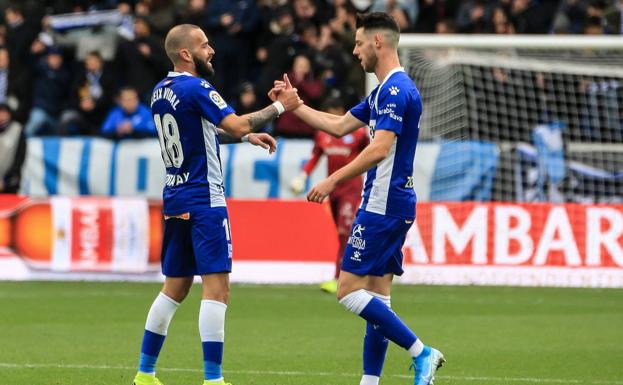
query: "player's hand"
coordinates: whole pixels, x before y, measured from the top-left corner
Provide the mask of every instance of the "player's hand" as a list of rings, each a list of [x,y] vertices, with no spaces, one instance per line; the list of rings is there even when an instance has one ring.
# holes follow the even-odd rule
[[[268,134],[264,133],[251,133],[248,137],[248,142],[253,145],[261,147],[268,150],[270,154],[274,153],[276,149],[276,142],[274,138]]]
[[[336,183],[329,177],[316,185],[311,189],[307,195],[307,200],[311,202],[322,203],[336,187]]]
[[[281,91],[285,89],[285,83],[284,83],[280,81],[275,81],[275,84],[273,88],[268,92],[268,96],[272,102],[276,101],[278,96],[279,95]],[[279,83],[279,84],[276,83],[280,82]]]
[[[290,111],[294,110],[304,103],[298,95],[298,90],[292,86],[286,74],[284,74],[284,81],[286,86],[277,96],[277,100],[282,103],[286,111]]]
[[[306,183],[308,177],[306,173],[303,172],[291,180],[290,184],[290,188],[294,195],[298,195],[302,193],[304,191]]]

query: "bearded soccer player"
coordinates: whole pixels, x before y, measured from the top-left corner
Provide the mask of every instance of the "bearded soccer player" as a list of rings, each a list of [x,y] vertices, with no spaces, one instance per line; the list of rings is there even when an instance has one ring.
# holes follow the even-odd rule
[[[362,128],[338,138],[321,131],[316,131],[312,156],[304,166],[301,174],[292,180],[290,188],[297,196],[304,190],[308,177],[314,169],[323,155],[327,157],[328,168],[328,175],[332,174],[355,159],[360,152],[368,145],[369,140],[366,129]],[[361,200],[361,193],[363,181],[361,176],[357,176],[337,186],[329,197],[332,214],[338,233],[339,248],[336,258],[336,265],[334,279],[321,284],[320,287],[323,291],[334,294],[337,292],[337,280],[339,276],[342,258],[356,212]],[[339,98],[329,98],[323,104],[323,111],[337,115],[342,115],[346,112],[344,106]]]
[[[287,110],[291,110],[302,103],[294,89],[281,93],[273,104],[257,112],[238,116],[205,78],[213,74],[211,60],[215,53],[203,31],[195,25],[183,24],[170,29],[165,40],[165,50],[175,69],[154,88],[151,104],[153,118],[158,131],[163,160],[166,167],[166,179],[163,194],[163,207],[165,222],[162,250],[162,271],[166,278],[162,289],[151,306],[147,318],[141,349],[138,372],[134,380],[134,385],[156,385],[161,383],[155,376],[157,359],[167,334],[168,327],[178,307],[190,290],[195,274],[202,277],[202,298],[199,314],[199,332],[203,349],[204,385],[225,384],[221,369],[223,354],[225,317],[229,292],[229,276],[232,266],[231,234],[224,194],[223,177],[221,169],[219,144],[243,141],[274,151],[276,143],[270,135],[251,133]]]
[[[419,130],[419,122],[423,108],[419,92],[400,64],[397,49],[400,32],[395,20],[384,12],[359,15],[354,52],[366,72],[375,74],[380,83],[366,99],[342,116],[328,114],[303,105],[293,111],[297,116],[315,128],[336,136],[343,136],[366,124],[370,127],[371,142],[354,160],[311,189],[307,196],[309,201],[321,203],[342,183],[367,171],[361,206],[356,216],[343,258],[337,294],[340,303],[368,322],[363,346],[363,373],[360,385],[378,385],[389,339],[409,352],[415,370],[414,385],[428,385],[433,383],[436,371],[445,361],[441,352],[423,343],[390,307],[390,293],[393,276],[402,274],[402,248],[407,232],[414,222],[416,197],[413,185],[413,165]],[[271,94],[276,95],[291,88],[288,78],[276,82]]]

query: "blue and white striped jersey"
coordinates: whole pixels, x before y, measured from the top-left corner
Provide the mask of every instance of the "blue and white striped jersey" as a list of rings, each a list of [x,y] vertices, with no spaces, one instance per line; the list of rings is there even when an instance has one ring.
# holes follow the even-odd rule
[[[415,218],[415,209],[416,197],[413,181],[413,165],[419,130],[419,123],[422,112],[422,104],[419,92],[413,82],[405,72],[403,68],[399,67],[391,71],[379,86],[374,89],[367,98],[350,110],[351,114],[363,122],[368,122],[371,140],[374,140],[374,134],[376,130],[389,130],[395,133],[396,137],[388,156],[378,164],[367,172],[362,198],[361,208],[366,211],[379,214],[409,219]]]
[[[164,215],[178,215],[189,212],[191,208],[204,207],[226,207],[217,127],[224,117],[234,112],[233,108],[227,104],[210,83],[189,73],[169,72],[166,78],[156,85],[153,92],[151,102],[152,115],[157,128],[162,154],[166,169],[166,179],[163,194]]]

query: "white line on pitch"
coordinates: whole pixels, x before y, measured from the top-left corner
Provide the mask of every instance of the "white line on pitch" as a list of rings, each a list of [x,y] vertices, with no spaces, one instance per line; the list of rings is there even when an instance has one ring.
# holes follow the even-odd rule
[[[623,385],[623,381],[599,380],[582,380],[547,378],[521,377],[497,377],[475,376],[458,376],[438,375],[439,379],[467,381],[498,382],[539,383],[591,384],[616,385]],[[126,370],[131,371],[136,370],[136,367],[113,365],[70,364],[56,364],[4,363],[0,362],[0,368],[50,368],[73,369],[92,369],[115,370]],[[326,377],[330,376],[349,377],[357,377],[361,374],[349,373],[319,372],[287,371],[270,371],[248,370],[226,370],[225,373],[237,374],[295,376],[317,376]],[[159,371],[195,372],[200,373],[201,369],[160,367]],[[386,374],[385,377],[404,378],[412,378],[412,375]]]

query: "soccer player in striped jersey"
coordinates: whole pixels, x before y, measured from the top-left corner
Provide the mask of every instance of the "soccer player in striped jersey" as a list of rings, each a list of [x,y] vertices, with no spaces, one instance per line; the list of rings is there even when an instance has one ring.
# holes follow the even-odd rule
[[[276,144],[273,138],[266,134],[251,133],[287,110],[291,110],[302,104],[294,88],[282,94],[271,106],[239,117],[205,78],[213,74],[211,59],[215,53],[203,31],[195,25],[183,24],[170,29],[165,40],[165,49],[175,69],[154,88],[151,102],[152,114],[158,133],[166,174],[163,196],[163,209],[165,221],[162,251],[162,271],[166,278],[162,289],[149,310],[142,343],[138,372],[134,380],[134,385],[156,385],[162,383],[155,377],[156,361],[167,334],[167,330],[177,308],[189,292],[195,275],[200,275],[202,280],[202,298],[199,314],[199,330],[203,349],[204,385],[225,384],[221,369],[223,350],[225,316],[229,291],[229,276],[232,266],[231,236],[225,199],[220,157],[219,144],[243,141],[274,151]]]
[[[386,13],[374,12],[359,17],[353,54],[359,59],[365,71],[376,75],[380,83],[366,99],[342,116],[325,113],[303,105],[293,111],[297,116],[315,128],[336,136],[346,135],[365,124],[369,127],[371,142],[352,162],[338,170],[310,190],[307,197],[310,202],[322,202],[342,183],[367,171],[361,205],[354,222],[343,258],[337,293],[338,300],[350,311],[365,319],[367,326],[364,340],[362,385],[378,385],[389,339],[410,353],[415,370],[414,385],[427,385],[433,383],[435,372],[446,361],[440,351],[424,344],[390,308],[390,292],[393,276],[402,274],[402,248],[407,232],[415,220],[415,208],[416,198],[413,183],[413,165],[418,136],[422,105],[419,91],[400,65],[397,49],[400,32],[395,20]],[[276,95],[292,87],[285,77],[283,81],[276,81],[271,94]]]

